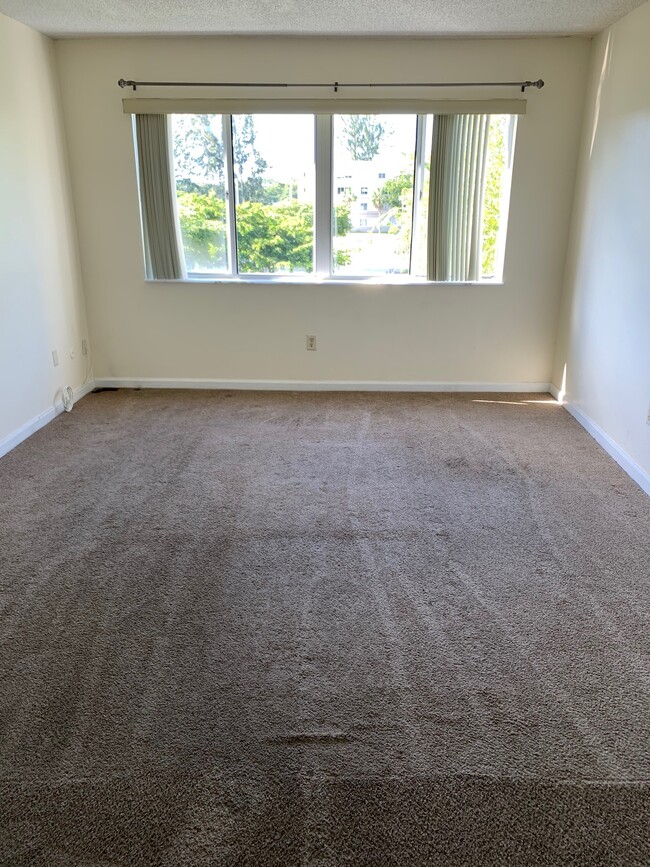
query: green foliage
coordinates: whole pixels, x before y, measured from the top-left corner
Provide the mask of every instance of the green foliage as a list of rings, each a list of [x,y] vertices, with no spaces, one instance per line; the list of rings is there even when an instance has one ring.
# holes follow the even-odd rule
[[[313,268],[313,206],[293,201],[286,201],[268,205],[258,202],[243,202],[237,206],[237,237],[239,268],[240,273],[264,273],[300,271],[311,272]]]
[[[216,117],[209,115],[178,115],[174,122],[174,156],[176,177],[196,183],[204,183],[223,184],[225,159],[220,123],[215,131]]]
[[[176,178],[179,184],[210,185],[222,187],[225,180],[225,156],[220,116],[210,115],[179,115],[174,120],[174,157]],[[253,115],[238,115],[233,118],[233,167],[238,189],[239,201],[254,200],[262,188],[262,176],[268,165],[256,148],[256,134]]]
[[[233,166],[238,202],[248,201],[253,202],[261,200],[265,184],[264,173],[268,169],[268,164],[261,156],[255,145],[256,135],[253,116],[248,115],[233,116]]]
[[[412,218],[413,190],[413,176],[411,172],[403,171],[398,175],[387,180],[382,187],[375,190],[372,199],[374,207],[378,210],[380,217],[379,223],[381,232],[383,226],[388,227],[388,232],[398,236],[397,251],[403,253],[408,251],[410,247]]]
[[[176,180],[176,185],[177,191],[188,192],[196,192],[205,193],[212,191],[219,197],[223,197],[225,188],[224,184],[198,184],[186,178],[181,178]]]
[[[412,198],[413,176],[412,172],[402,172],[393,178],[387,180],[382,187],[378,188],[373,194],[372,201],[375,208],[382,214],[393,209],[402,209],[405,196]]]
[[[244,201],[238,204],[236,209],[238,261],[240,273],[313,272],[313,206],[287,198],[281,201],[265,202]],[[216,269],[226,270],[226,209],[224,200],[212,187],[202,191],[178,191],[178,209],[187,266],[189,271],[210,271]],[[338,206],[336,211],[339,236],[348,233],[351,227],[349,208]],[[349,254],[345,251],[336,253],[336,265],[348,264]]]
[[[345,236],[350,232],[352,227],[350,209],[349,204],[340,204],[335,207],[335,234],[338,236]]]
[[[254,200],[266,204],[271,204],[287,200],[293,199],[296,192],[295,188],[292,189],[291,185],[286,183],[267,180],[263,180],[256,193]]]
[[[256,133],[252,114],[233,117],[233,166],[236,182],[236,214],[238,265],[240,273],[307,272],[313,271],[313,205],[298,201],[298,190],[293,184],[275,181],[263,176],[268,167],[256,147]],[[174,155],[179,217],[187,268],[191,272],[227,270],[227,230],[225,196],[225,160],[220,121],[209,115],[188,115],[175,118]],[[341,204],[335,209],[339,236],[347,234],[351,229],[350,208]],[[336,264],[346,264],[347,252],[336,253]]]
[[[178,191],[178,210],[186,262],[188,271],[225,270],[227,266],[226,239],[226,211],[223,197],[218,197],[214,190],[210,189],[206,193]]]
[[[386,131],[384,125],[373,115],[350,115],[343,121],[343,131],[345,144],[353,160],[358,161],[370,161],[377,155],[382,140]]]
[[[233,148],[233,167],[238,186],[239,200],[254,200],[254,193],[258,186],[255,182],[260,180],[261,176],[268,167],[267,163],[261,156],[255,145],[256,136],[253,115],[234,115],[232,132]],[[247,191],[250,184],[250,192]]]
[[[495,272],[497,247],[498,241],[503,178],[505,167],[505,138],[504,131],[507,118],[503,116],[494,116],[491,121],[488,137],[488,162],[486,175],[483,214],[482,237],[482,276],[493,276]]]

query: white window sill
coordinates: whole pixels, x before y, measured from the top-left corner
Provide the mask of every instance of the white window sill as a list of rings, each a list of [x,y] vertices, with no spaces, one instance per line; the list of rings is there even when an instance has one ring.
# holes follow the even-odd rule
[[[242,276],[218,275],[202,276],[193,276],[188,278],[167,280],[146,278],[145,282],[149,284],[179,284],[202,285],[237,284],[242,285],[259,284],[282,285],[306,285],[387,286],[429,286],[434,287],[455,286],[472,286],[487,287],[504,285],[503,280],[488,280],[460,282],[444,281],[432,281],[408,275],[393,275],[366,277],[345,276],[337,277],[316,277],[312,275],[251,275]]]

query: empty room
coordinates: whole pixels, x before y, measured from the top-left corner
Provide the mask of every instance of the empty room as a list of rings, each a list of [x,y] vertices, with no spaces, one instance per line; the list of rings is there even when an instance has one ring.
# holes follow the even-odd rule
[[[650,855],[650,1],[466,0],[342,3],[181,0],[0,0],[0,738],[0,864],[14,867],[210,867],[217,865],[433,867],[649,867]]]

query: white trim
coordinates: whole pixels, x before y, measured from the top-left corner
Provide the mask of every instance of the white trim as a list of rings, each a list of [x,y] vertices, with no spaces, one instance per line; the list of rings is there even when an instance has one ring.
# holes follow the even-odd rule
[[[568,401],[564,401],[563,406],[571,415],[627,474],[636,482],[643,491],[650,496],[650,475],[644,469],[595,422],[584,412]],[[556,386],[551,386],[550,391],[555,396],[560,393]]]
[[[181,275],[180,279],[184,280],[188,278],[184,253],[183,242],[180,222],[175,172],[174,147],[173,124],[166,115],[166,123],[170,193],[172,205],[174,228],[175,243],[179,264],[180,262]]]
[[[144,278],[146,284],[177,284],[204,285],[237,284],[243,285],[272,284],[306,286],[333,285],[354,287],[359,286],[376,285],[384,287],[398,287],[410,288],[426,286],[431,287],[483,287],[502,287],[506,285],[503,280],[484,279],[476,281],[430,281],[423,277],[408,274],[400,275],[389,274],[368,276],[339,275],[321,276],[310,273],[262,274],[203,274],[193,272],[187,279]]]
[[[307,380],[255,380],[241,379],[227,380],[170,378],[166,379],[142,378],[100,378],[95,380],[95,387],[132,388],[186,389],[243,390],[298,391],[435,392],[490,392],[547,393],[549,389],[549,382],[526,382],[504,383],[468,382],[385,381],[337,381]]]
[[[57,400],[53,405],[36,416],[5,437],[0,442],[0,458],[5,455],[33,434],[51,421],[62,412],[64,408],[62,400]],[[95,386],[94,380],[74,389],[74,399],[75,403],[91,391]]]
[[[549,386],[548,391],[558,402],[563,404],[564,402],[560,395],[561,395],[560,389],[550,382]]]
[[[238,277],[238,256],[236,226],[236,187],[234,169],[232,131],[232,116],[224,114],[222,118],[222,133],[225,161],[225,194],[226,198],[227,258],[230,277]]]
[[[428,114],[418,114],[416,120],[416,134],[413,181],[410,242],[409,247],[409,275],[413,274],[414,266],[413,257],[415,244],[419,236],[419,224],[422,216],[421,211],[421,202],[423,194],[426,169],[426,157],[425,150]]]
[[[333,125],[331,116],[316,114],[314,130],[315,190],[314,235],[314,269],[316,280],[328,279],[333,271],[333,223],[334,219],[333,200],[333,169],[332,158],[333,142],[332,135]]]

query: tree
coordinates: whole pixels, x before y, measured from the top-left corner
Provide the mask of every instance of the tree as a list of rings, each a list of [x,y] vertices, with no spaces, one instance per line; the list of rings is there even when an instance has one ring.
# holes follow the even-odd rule
[[[352,226],[350,208],[348,204],[340,204],[335,207],[335,234],[340,237],[347,235],[351,230]],[[345,263],[337,263],[341,265]]]
[[[257,201],[263,188],[262,176],[269,166],[261,156],[255,145],[256,139],[256,134],[253,116],[249,115],[237,116],[233,123],[233,167],[237,185],[237,198],[239,202],[248,201]]]
[[[249,201],[239,205],[237,209],[237,238],[239,271],[243,273],[258,273],[295,270],[309,272],[313,271],[313,209],[311,205],[290,201],[269,205]]]
[[[225,179],[225,156],[220,117],[212,115],[180,115],[175,121],[174,150],[176,181],[212,186],[222,190]],[[262,187],[262,176],[268,166],[255,146],[256,136],[253,115],[238,116],[233,126],[233,167],[237,183],[238,201],[255,200]]]
[[[224,198],[211,189],[205,192],[178,192],[178,211],[186,263],[188,271],[225,270],[227,266],[226,227],[226,210]]]
[[[225,177],[224,165],[225,165],[224,149],[219,120],[218,134],[214,129],[215,117],[210,115],[180,115],[174,121],[174,147],[175,169],[177,179],[181,179],[199,184],[223,185]]]
[[[372,160],[377,154],[386,130],[383,124],[373,115],[350,115],[343,121],[343,133],[346,146],[353,160],[366,162]]]
[[[384,214],[392,209],[396,210],[402,208],[405,196],[412,196],[413,178],[412,172],[403,172],[395,177],[387,180],[382,187],[375,190],[372,197],[372,201],[375,208],[379,211],[380,215]]]
[[[403,171],[398,175],[389,179],[373,193],[372,201],[379,213],[379,231],[386,231],[393,235],[397,235],[396,250],[400,252],[406,252],[410,249],[411,239],[413,200],[413,172]]]
[[[297,188],[293,182],[277,181],[263,175],[269,167],[256,147],[256,134],[253,115],[244,115],[233,118],[233,165],[237,192],[236,221],[238,266],[241,273],[270,273],[280,271],[313,271],[313,205],[299,201]],[[174,151],[178,210],[186,262],[189,271],[225,270],[227,266],[227,231],[225,189],[225,156],[220,120],[211,115],[183,115],[174,121]],[[346,235],[351,229],[350,208],[340,204],[336,209],[337,235]],[[338,265],[346,264],[349,257],[344,250],[334,254]]]
[[[236,208],[238,264],[241,273],[269,273],[287,271],[313,272],[313,206],[288,198],[283,201],[268,203],[246,201],[238,204]],[[186,261],[189,271],[226,269],[226,208],[224,199],[211,189],[206,192],[180,191],[178,195],[178,209]],[[339,205],[336,210],[339,235],[347,234],[351,227],[349,210]],[[349,258],[347,251],[338,251],[335,255],[336,265],[348,264]]]
[[[493,276],[495,272],[496,259],[499,231],[503,178],[505,167],[505,139],[504,130],[507,120],[506,116],[492,117],[489,129],[488,138],[488,155],[483,209],[482,242],[482,275],[487,276]]]

